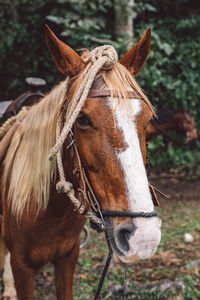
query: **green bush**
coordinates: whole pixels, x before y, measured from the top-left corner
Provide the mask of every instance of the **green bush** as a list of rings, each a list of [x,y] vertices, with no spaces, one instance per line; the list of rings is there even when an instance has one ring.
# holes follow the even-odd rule
[[[147,26],[151,26],[152,32],[152,43],[151,52],[148,60],[139,79],[139,82],[147,93],[156,108],[168,108],[179,109],[183,107],[187,108],[195,119],[198,132],[200,125],[199,115],[200,111],[199,101],[200,95],[200,82],[199,78],[200,50],[199,52],[200,39],[199,32],[200,16],[194,2],[192,6],[190,1],[186,0],[182,1],[181,0],[169,1],[144,0],[143,2],[136,2],[136,8],[137,14],[135,22],[136,27],[136,31],[139,35]],[[150,144],[149,155],[150,159],[154,167],[167,169],[174,168],[185,164],[191,167],[196,173],[197,169],[196,167],[200,162],[200,145],[199,141],[187,146],[172,142],[168,148],[163,141],[163,137],[159,137]],[[158,158],[157,152],[161,154]]]
[[[3,4],[0,4],[0,38],[1,42],[0,47],[0,60],[1,72],[0,79],[1,100],[14,99],[25,90],[24,78],[28,76],[33,76],[44,77],[49,83],[53,83],[59,74],[55,68],[52,68],[52,61],[46,47],[44,37],[44,25],[46,21],[46,15],[48,15],[55,5],[55,1],[51,0],[39,1],[41,0],[30,1],[26,0],[14,1],[5,0]]]
[[[6,0],[0,3],[0,54],[1,76],[0,84],[1,100],[14,99],[25,90],[24,78],[28,76],[37,76],[45,78],[48,82],[47,91],[53,85],[60,81],[62,77],[54,66],[45,44],[44,35],[44,24],[48,23],[56,34],[71,46],[76,49],[110,43],[114,45],[120,55],[127,50],[127,36],[115,36],[114,27],[114,2],[110,0],[98,0],[94,1],[86,0],[46,0],[42,1],[16,0],[10,1]],[[152,44],[150,56],[138,79],[142,87],[153,103],[156,108],[172,108],[177,109],[183,106],[188,109],[195,119],[199,130],[200,126],[199,113],[199,106],[200,88],[199,75],[200,53],[199,49],[200,41],[199,31],[200,17],[198,6],[194,0],[145,0],[141,1],[136,0],[134,6],[135,17],[134,22],[135,43],[149,25],[152,30]],[[150,146],[149,155],[152,163],[156,168],[160,167],[168,169],[183,164],[194,166],[199,164],[200,144],[198,140],[193,146],[182,146],[173,142],[168,149],[160,136]],[[158,152],[163,154],[158,157]]]

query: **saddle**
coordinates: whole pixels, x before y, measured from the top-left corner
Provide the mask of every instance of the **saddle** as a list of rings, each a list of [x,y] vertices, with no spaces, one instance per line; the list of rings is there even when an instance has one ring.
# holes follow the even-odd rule
[[[17,115],[21,110],[23,106],[31,106],[36,103],[44,96],[39,90],[39,88],[46,85],[46,81],[44,79],[31,77],[27,77],[25,80],[29,88],[29,90],[21,95],[19,97],[12,101],[6,101],[2,102],[2,109],[5,109],[0,117],[0,127],[10,118]],[[9,128],[3,137],[0,137],[0,166],[2,162],[6,154],[8,148],[11,142],[13,136],[18,126],[18,123],[16,122]]]

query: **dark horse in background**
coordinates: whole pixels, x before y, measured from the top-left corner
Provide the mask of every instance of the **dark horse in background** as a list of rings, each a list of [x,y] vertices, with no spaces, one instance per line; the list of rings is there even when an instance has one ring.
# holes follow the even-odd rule
[[[198,136],[197,131],[195,125],[195,121],[194,119],[189,112],[185,109],[176,110],[168,109],[158,109],[157,112],[157,118],[154,118],[150,123],[147,129],[147,140],[151,141],[153,138],[159,135],[164,135],[169,131],[176,131],[181,134],[186,136],[186,143],[187,143],[193,140],[197,139]]]
[[[56,142],[56,124],[59,115],[65,116],[67,108],[76,95],[77,88],[87,74],[87,63],[73,50],[61,41],[47,27],[46,38],[49,50],[60,71],[69,77],[70,87],[66,91],[66,80],[58,85],[38,103],[32,106],[25,117],[17,126],[2,165],[0,178],[1,186],[0,208],[2,215],[2,226],[1,235],[9,251],[5,259],[8,273],[13,274],[18,300],[32,300],[34,276],[43,265],[51,261],[55,267],[55,273],[56,293],[59,300],[73,300],[73,279],[75,267],[78,258],[80,242],[79,235],[86,221],[86,217],[74,210],[74,206],[67,195],[60,193],[56,190],[56,183],[58,179],[58,172],[55,161],[50,162],[48,158],[49,152]],[[141,90],[133,76],[139,72],[143,65],[150,49],[150,29],[148,29],[140,41],[121,58],[110,70],[100,71],[92,86],[100,96],[90,96],[90,91],[81,110],[72,128],[77,149],[81,163],[101,210],[136,213],[144,212],[152,217],[109,217],[109,240],[114,253],[115,260],[125,264],[130,263],[137,259],[145,259],[151,257],[155,252],[160,242],[161,234],[161,221],[155,214],[152,198],[145,169],[146,161],[146,129],[154,114],[151,104]],[[63,167],[66,179],[73,184],[75,196],[79,198],[81,179],[77,171],[77,160],[74,155],[76,146],[68,147],[69,143],[68,137],[63,145],[62,158]],[[135,95],[128,98],[112,97],[112,90],[117,95]],[[65,102],[60,111],[60,99],[64,92]],[[6,287],[3,299],[11,298]],[[13,280],[8,280],[7,285],[11,284]],[[16,295],[11,296],[16,300]],[[9,266],[10,261],[12,272]]]

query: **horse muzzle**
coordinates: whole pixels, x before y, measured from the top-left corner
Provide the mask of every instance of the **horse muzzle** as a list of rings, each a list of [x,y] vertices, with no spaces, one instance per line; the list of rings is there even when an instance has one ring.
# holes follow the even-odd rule
[[[162,223],[160,219],[156,217],[153,217],[149,219],[141,218],[135,218],[132,223],[128,222],[120,224],[113,232],[113,239],[110,239],[110,243],[113,250],[115,254],[114,257],[116,262],[119,263],[129,264],[136,260],[145,259],[152,257],[155,253],[160,242],[161,238],[161,223]],[[109,238],[111,235],[109,233]]]

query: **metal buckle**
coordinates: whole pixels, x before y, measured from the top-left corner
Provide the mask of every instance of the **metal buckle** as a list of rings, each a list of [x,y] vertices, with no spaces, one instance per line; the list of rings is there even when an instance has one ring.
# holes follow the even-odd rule
[[[67,145],[67,149],[69,149],[75,142],[74,135],[71,129],[69,132],[69,134],[71,134],[72,141],[71,141],[69,145]]]

